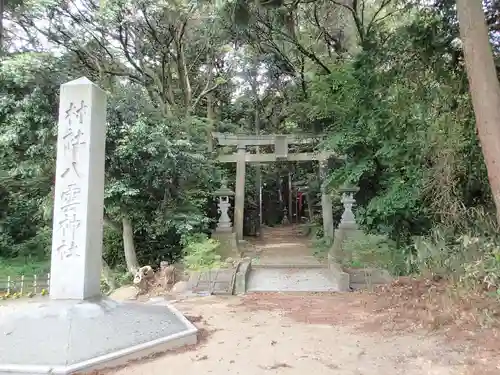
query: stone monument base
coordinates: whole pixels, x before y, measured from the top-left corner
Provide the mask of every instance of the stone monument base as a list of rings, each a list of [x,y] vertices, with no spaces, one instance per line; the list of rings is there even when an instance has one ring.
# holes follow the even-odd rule
[[[331,274],[331,276],[337,284],[339,292],[343,292],[350,291],[350,277],[349,273],[345,272],[343,268],[331,254],[328,254],[328,268]]]
[[[165,302],[154,304],[142,304],[135,302],[120,303],[109,299],[103,299],[98,301],[70,301],[56,300],[19,302],[0,310],[0,374],[70,374],[112,367],[124,364],[129,361],[183,346],[197,344],[197,328],[173,307]]]
[[[363,232],[357,228],[356,224],[351,224],[340,224],[337,230],[335,230],[334,239],[331,249],[329,250],[329,254],[338,261],[342,259],[343,260],[350,260],[351,254],[344,252],[343,246],[346,240],[363,234]]]
[[[224,258],[231,257],[236,258],[240,257],[240,253],[238,247],[238,242],[236,237],[236,233],[231,230],[233,229],[225,230],[217,229],[212,233],[212,238],[220,242],[220,253]]]

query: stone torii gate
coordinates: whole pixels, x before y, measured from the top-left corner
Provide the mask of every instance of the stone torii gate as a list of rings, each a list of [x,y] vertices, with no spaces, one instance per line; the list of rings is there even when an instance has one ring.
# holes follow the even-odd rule
[[[325,174],[326,164],[329,158],[333,156],[333,152],[326,151],[320,152],[289,153],[288,146],[292,144],[310,144],[316,141],[313,136],[279,135],[239,135],[214,132],[211,137],[216,138],[220,146],[236,146],[237,150],[236,153],[218,156],[218,161],[224,163],[236,163],[235,205],[234,210],[234,223],[236,236],[237,240],[243,240],[244,203],[245,195],[245,183],[246,163],[270,163],[278,161],[318,161],[320,165],[320,173],[323,179]],[[333,239],[334,235],[333,224],[332,203],[331,198],[326,192],[322,185],[322,210],[324,231],[324,235]],[[268,146],[274,144],[275,153],[261,153],[253,154],[246,151],[246,146]]]

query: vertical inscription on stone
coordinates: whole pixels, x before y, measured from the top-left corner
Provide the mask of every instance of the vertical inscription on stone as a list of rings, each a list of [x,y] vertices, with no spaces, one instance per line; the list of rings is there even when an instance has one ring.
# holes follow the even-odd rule
[[[64,170],[61,175],[61,177],[66,177],[69,173],[73,173],[79,178],[78,167],[78,153],[80,145],[86,144],[82,127],[84,117],[87,112],[87,106],[82,99],[78,105],[70,101],[69,108],[65,112],[65,132],[63,137],[64,149],[64,156],[67,163]]]
[[[81,204],[81,190],[79,186],[80,173],[79,172],[79,158],[80,146],[86,144],[85,134],[82,128],[85,116],[87,113],[87,106],[82,99],[78,104],[70,102],[68,107],[65,111],[64,122],[64,134],[62,138],[63,146],[64,169],[60,175],[61,184],[65,187],[60,196],[61,203],[58,224],[58,230],[60,233],[59,242],[56,250],[58,255],[61,260],[73,257],[80,257],[80,251],[78,244],[77,237],[81,222],[79,218],[79,208]]]
[[[80,256],[78,246],[75,238],[81,222],[78,218],[78,208],[81,204],[80,199],[80,188],[78,188],[76,184],[69,184],[61,195],[61,218],[58,223],[59,225],[59,231],[61,232],[60,243],[57,249],[60,259],[68,258],[74,256]]]

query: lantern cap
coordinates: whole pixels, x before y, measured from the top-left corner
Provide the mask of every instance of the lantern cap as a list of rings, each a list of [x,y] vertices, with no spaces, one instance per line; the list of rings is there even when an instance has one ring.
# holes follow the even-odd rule
[[[230,189],[227,186],[227,181],[225,178],[221,180],[221,188],[216,190],[213,194],[213,195],[218,196],[234,196],[234,192]]]
[[[340,187],[339,191],[343,193],[357,193],[360,189],[359,187],[351,185],[342,185],[344,186]]]

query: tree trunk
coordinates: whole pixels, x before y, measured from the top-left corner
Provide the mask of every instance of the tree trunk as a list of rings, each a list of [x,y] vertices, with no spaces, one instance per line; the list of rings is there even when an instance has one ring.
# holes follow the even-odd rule
[[[457,0],[457,8],[461,37],[463,45],[471,95],[479,138],[488,173],[489,181],[497,211],[497,220],[500,224],[500,88],[495,68],[483,6],[481,0]]]
[[[4,54],[3,53],[4,42],[3,33],[3,26],[5,7],[5,1],[7,0],[0,0],[0,55]]]
[[[188,72],[185,59],[184,49],[182,41],[175,40],[177,59],[177,69],[179,78],[179,82],[181,89],[183,93],[184,100],[184,104],[186,107],[186,111],[188,111],[192,98],[192,92]]]
[[[208,147],[209,151],[212,152],[214,147],[213,141],[211,133],[216,130],[216,126],[215,125],[216,121],[216,117],[214,109],[214,102],[215,100],[213,92],[211,92],[206,95],[207,101],[207,117],[209,121],[209,125],[207,137]],[[212,67],[210,63],[210,65],[210,70]]]
[[[125,215],[122,220],[123,228],[123,235],[124,251],[126,263],[127,268],[129,272],[134,273],[139,268],[136,253],[133,236],[133,229],[131,221]]]
[[[210,91],[206,96],[207,102],[207,117],[210,122],[211,127],[213,127],[215,120],[215,113],[214,109],[215,103],[215,99],[214,92]],[[214,67],[214,57],[209,53],[207,53],[207,69],[208,73],[207,80],[207,89],[208,85],[212,79]]]
[[[166,93],[168,100],[172,106],[175,104],[175,98],[173,90],[173,89],[172,67],[170,62],[169,61],[166,65],[165,69],[166,85],[167,85],[166,89]]]
[[[261,104],[259,96],[258,87],[259,84],[258,79],[258,70],[259,66],[257,57],[254,57],[251,68],[249,74],[249,79],[253,97],[254,107],[254,125],[255,135],[258,137],[261,131],[261,115],[260,106]],[[261,227],[263,223],[262,198],[262,171],[260,163],[255,164],[256,172],[256,189],[258,196],[258,202],[259,206],[258,211],[258,227],[257,231],[260,236]],[[257,144],[255,147],[256,154],[260,154],[260,148]]]

